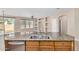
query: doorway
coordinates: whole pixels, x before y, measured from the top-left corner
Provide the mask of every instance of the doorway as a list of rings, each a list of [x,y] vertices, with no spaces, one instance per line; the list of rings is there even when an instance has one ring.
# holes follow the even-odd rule
[[[59,31],[60,35],[64,35],[67,34],[67,16],[63,15],[65,16],[60,16],[59,19]]]

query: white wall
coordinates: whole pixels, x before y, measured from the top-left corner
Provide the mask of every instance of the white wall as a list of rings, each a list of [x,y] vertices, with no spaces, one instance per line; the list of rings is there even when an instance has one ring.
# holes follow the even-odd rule
[[[67,17],[66,15],[63,15],[59,17],[59,19],[61,23],[61,34],[67,34],[67,20],[68,22]]]
[[[56,10],[56,8],[0,8],[0,15],[3,15],[2,11],[4,10],[4,13],[7,17],[8,15],[11,16],[20,16],[23,17],[21,16],[26,17],[32,17],[30,16],[39,17],[50,16],[54,14],[55,14]]]
[[[76,33],[75,31],[77,37],[79,37],[79,8],[77,9],[75,9],[75,29]]]
[[[48,27],[52,30],[49,31],[54,32],[59,32],[59,22],[58,18],[55,18],[51,16],[49,18],[48,16],[48,21],[50,21],[50,26]]]
[[[5,49],[4,39],[4,35],[2,34],[5,32],[3,32],[1,33],[0,31],[0,51],[4,51]]]
[[[68,16],[67,23],[67,34],[72,35],[70,36],[75,36],[75,12],[73,8],[72,10],[67,13],[67,18]]]
[[[75,9],[75,48],[76,46],[75,50],[79,51],[79,8],[77,9]]]
[[[75,50],[78,51],[79,51],[79,37],[75,37]]]
[[[59,32],[59,22],[57,18],[53,19],[52,20],[52,26],[51,24],[52,28],[52,32]]]
[[[21,25],[20,27],[21,23],[20,25],[20,19],[18,17],[15,21],[14,28],[15,33],[16,32],[20,32],[20,31]]]
[[[62,19],[61,19],[63,23],[63,29],[62,27],[63,31],[66,31],[66,34],[73,36],[75,36],[75,13],[74,9],[69,10],[71,11],[64,12],[60,12],[56,15],[57,19],[59,16],[65,16],[67,17],[62,17]],[[67,30],[64,29],[68,28],[67,29]],[[67,25],[66,23],[67,21]],[[65,23],[65,24],[64,25],[64,23]],[[65,28],[65,26],[66,26],[66,27]]]

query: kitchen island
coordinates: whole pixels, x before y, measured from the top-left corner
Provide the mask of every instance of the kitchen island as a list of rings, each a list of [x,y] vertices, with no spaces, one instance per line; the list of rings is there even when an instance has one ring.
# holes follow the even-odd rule
[[[66,35],[62,35],[64,36],[54,37],[50,38],[52,39],[48,38],[50,39],[34,39],[28,38],[25,36],[19,36],[12,38],[5,38],[5,47],[8,48],[9,48],[9,44],[8,43],[12,41],[23,41],[24,43],[24,47],[25,51],[74,51],[75,49],[74,50],[75,46],[74,41],[74,37]]]

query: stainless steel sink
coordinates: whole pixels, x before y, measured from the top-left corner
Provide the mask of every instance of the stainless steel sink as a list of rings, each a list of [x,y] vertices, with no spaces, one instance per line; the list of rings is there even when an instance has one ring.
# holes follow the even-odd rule
[[[39,34],[41,35],[33,34],[35,35],[30,35],[29,38],[32,39],[51,39],[51,36],[47,35],[43,35]]]

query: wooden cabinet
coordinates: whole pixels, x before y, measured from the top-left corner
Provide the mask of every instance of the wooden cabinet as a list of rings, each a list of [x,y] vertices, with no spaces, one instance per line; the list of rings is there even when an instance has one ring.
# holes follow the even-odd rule
[[[8,49],[9,47],[8,40],[5,40],[5,48]]]
[[[26,40],[25,43],[25,51],[74,51],[74,45],[75,47],[74,43],[74,40]],[[5,40],[5,48],[8,49],[9,47],[8,40]]]
[[[53,42],[49,41],[40,41],[40,50],[43,51],[54,51],[54,42],[52,41]]]
[[[39,49],[39,42],[34,40],[32,41],[33,40],[29,41],[26,41],[26,50],[29,51],[38,51]]]
[[[33,42],[31,39],[30,41],[26,41],[26,51],[53,51],[54,49],[54,43],[50,41],[45,41],[47,40],[43,41],[37,41],[33,40]]]
[[[54,46],[56,52],[57,51],[72,51],[73,50],[73,46],[71,45],[73,45],[72,41],[66,41],[68,42],[63,41],[57,42],[55,40],[55,48]]]
[[[58,41],[59,40],[28,40],[30,41],[26,41],[26,51],[73,51],[74,49],[74,41],[72,40],[69,41],[65,40],[67,41],[62,40]]]

